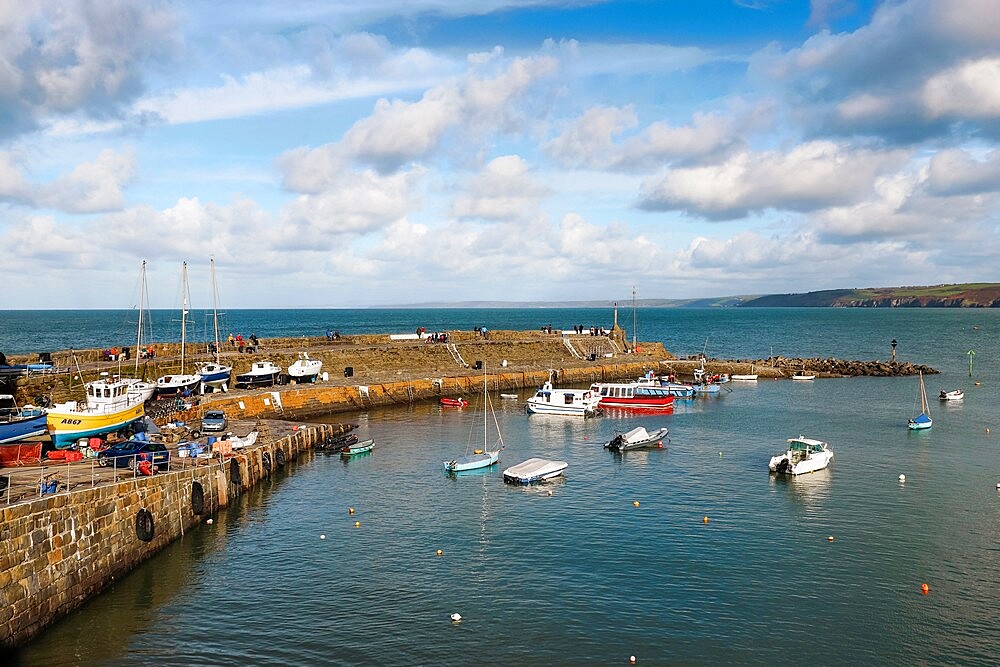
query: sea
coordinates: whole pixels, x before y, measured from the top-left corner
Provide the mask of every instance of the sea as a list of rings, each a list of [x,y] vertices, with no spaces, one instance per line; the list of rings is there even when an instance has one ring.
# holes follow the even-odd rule
[[[925,377],[934,426],[925,432],[908,431],[906,421],[920,412],[918,377],[776,380],[728,384],[718,396],[677,402],[669,415],[610,415],[589,419],[524,414],[525,391],[515,400],[492,396],[505,446],[498,467],[449,477],[442,463],[484,442],[481,400],[460,411],[426,403],[325,417],[320,421],[357,423],[359,433],[377,440],[374,452],[348,460],[318,452],[307,454],[171,545],[19,650],[12,660],[27,665],[623,665],[639,665],[994,665],[1000,652],[1000,550],[1000,359],[1000,310],[978,309],[636,309],[617,313],[630,339],[661,342],[676,356],[706,354],[709,358],[824,357],[889,360],[894,338],[898,360],[928,365],[941,372]],[[261,337],[322,335],[325,331],[405,333],[416,330],[565,328],[611,325],[612,309],[365,310],[241,310],[228,313],[228,330]],[[0,350],[10,353],[123,345],[129,312],[7,311],[1,315]],[[826,440],[836,457],[825,471],[790,479],[767,473],[768,459],[798,435]],[[504,484],[501,470],[534,456],[569,463],[563,478],[528,488]],[[613,454],[601,446],[617,433],[637,426],[670,428],[670,442],[664,449]],[[964,389],[961,402],[938,402],[940,390]]]

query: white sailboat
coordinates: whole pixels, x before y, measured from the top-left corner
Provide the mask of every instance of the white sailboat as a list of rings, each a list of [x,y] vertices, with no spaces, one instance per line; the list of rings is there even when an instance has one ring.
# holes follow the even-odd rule
[[[210,258],[213,298],[214,346],[214,361],[206,363],[201,365],[198,373],[201,377],[201,392],[205,394],[205,388],[220,389],[225,393],[228,389],[228,385],[232,371],[232,367],[221,363],[221,352],[219,334],[217,306],[217,288],[214,265],[214,257]]]
[[[913,430],[919,430],[931,428],[933,421],[930,416],[929,405],[927,401],[925,386],[923,381],[922,372],[919,372],[919,385],[921,405],[921,413],[916,417],[908,420],[908,429]]]
[[[144,259],[141,266],[140,288],[138,312],[137,341],[136,345],[134,378],[120,377],[120,381],[126,384],[128,393],[137,395],[143,402],[152,398],[157,388],[156,383],[139,378],[139,371],[138,367],[142,349],[143,317],[148,295],[146,281],[146,262]],[[121,376],[121,369],[119,365],[119,376]]]
[[[184,374],[186,342],[186,319],[188,312],[188,303],[189,295],[187,281],[187,266],[185,261],[182,265],[182,292],[181,325],[181,351],[180,372],[176,374],[163,376],[157,379],[157,394],[169,396],[179,394],[189,391],[193,392],[202,379],[199,374]]]
[[[447,472],[458,472],[483,468],[496,464],[499,460],[499,456],[504,447],[502,436],[499,426],[487,389],[487,376],[484,366],[484,404],[483,408],[484,420],[484,445],[482,450],[477,449],[463,456],[444,462],[444,467]],[[497,432],[497,439],[491,450],[489,446],[488,423],[491,415]]]

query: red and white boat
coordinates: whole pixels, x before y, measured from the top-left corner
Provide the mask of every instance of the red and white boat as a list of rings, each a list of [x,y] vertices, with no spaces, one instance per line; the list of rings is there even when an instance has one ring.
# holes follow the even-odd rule
[[[599,407],[609,409],[656,410],[667,410],[673,407],[674,397],[669,388],[633,381],[621,383],[594,383],[591,387],[591,391],[600,396]]]
[[[440,405],[444,407],[454,407],[463,408],[469,405],[466,399],[459,397],[443,397],[439,399]]]

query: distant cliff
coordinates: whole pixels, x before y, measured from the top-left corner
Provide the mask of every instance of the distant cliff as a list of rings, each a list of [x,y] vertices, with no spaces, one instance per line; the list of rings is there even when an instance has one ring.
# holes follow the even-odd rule
[[[794,294],[767,295],[743,301],[741,307],[936,307],[959,308],[1000,307],[1000,283],[973,283],[946,285],[828,290]]]

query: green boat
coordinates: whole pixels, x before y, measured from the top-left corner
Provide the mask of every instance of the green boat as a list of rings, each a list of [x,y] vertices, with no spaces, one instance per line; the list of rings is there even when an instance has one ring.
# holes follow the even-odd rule
[[[348,457],[359,454],[371,452],[374,447],[374,439],[367,439],[343,447],[340,451],[342,457]]]

